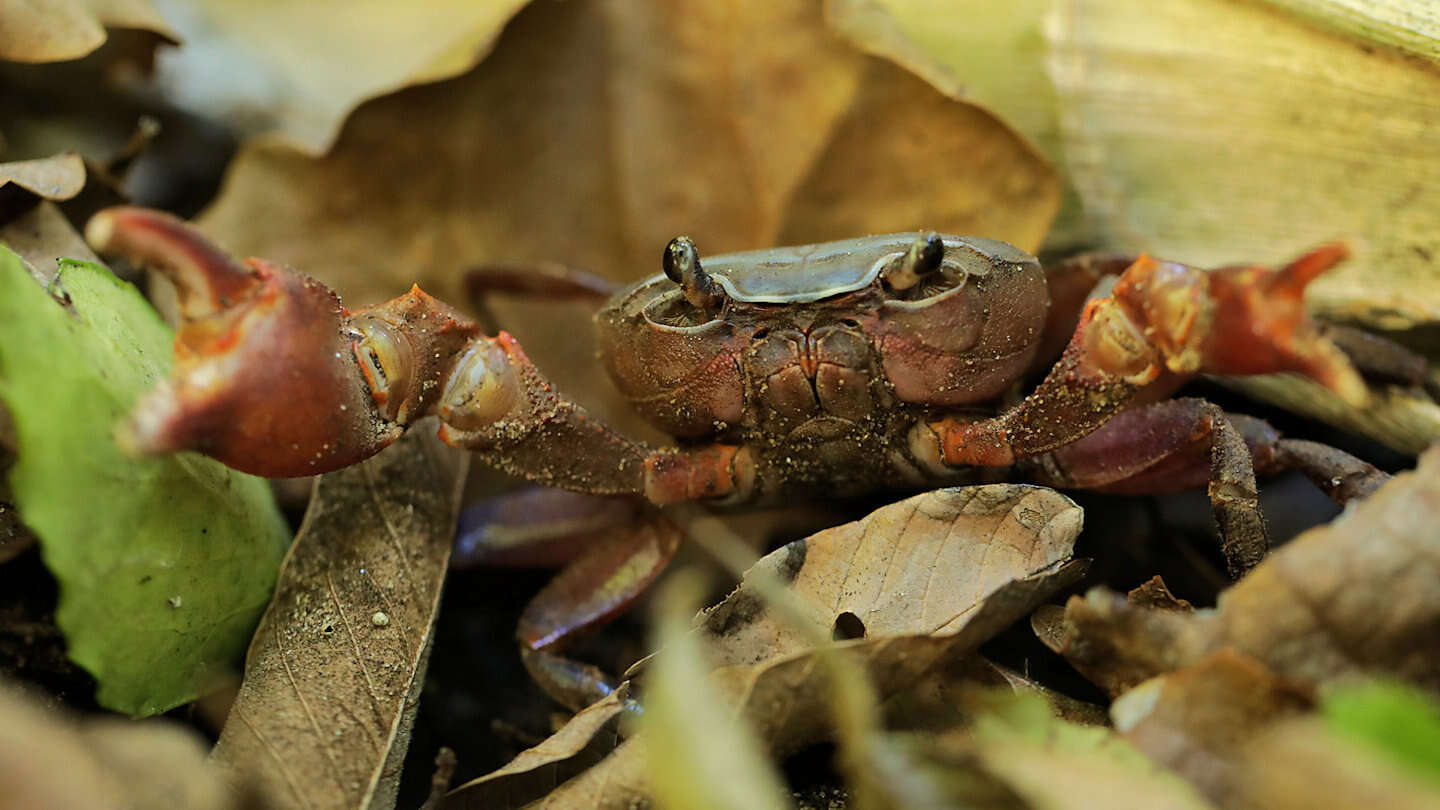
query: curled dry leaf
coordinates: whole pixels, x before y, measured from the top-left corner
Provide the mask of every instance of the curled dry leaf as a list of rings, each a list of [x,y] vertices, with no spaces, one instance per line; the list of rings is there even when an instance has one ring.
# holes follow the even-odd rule
[[[1210,653],[1230,646],[1258,660],[1280,677],[1320,684],[1358,674],[1387,675],[1433,689],[1440,688],[1440,660],[1432,653],[1440,644],[1440,537],[1434,530],[1433,517],[1440,509],[1440,447],[1423,454],[1416,471],[1401,474],[1330,524],[1312,529],[1277,551],[1221,597],[1217,608],[1188,614],[1144,609],[1100,588],[1067,604],[1061,633],[1046,638],[1046,642],[1113,695],[1149,677],[1194,664]]]
[[[991,4],[908,0],[830,0],[832,23],[869,50],[900,61],[943,89],[963,86],[972,98],[1018,128],[1059,168],[1069,188],[1051,245],[1061,250],[1083,245],[1182,257],[1206,266],[1252,261],[1273,262],[1313,244],[1340,238],[1352,239],[1357,258],[1315,284],[1309,302],[1321,314],[1393,330],[1428,324],[1440,317],[1436,284],[1440,237],[1432,225],[1440,211],[1440,110],[1429,101],[1440,94],[1436,16],[1427,0],[1376,3],[1363,0],[1280,0],[1270,3],[1186,0],[1138,9],[1127,0],[1035,1],[996,11]]]
[[[443,0],[403,6],[381,0],[332,0],[325,2],[258,4],[244,0],[203,0],[180,7],[171,3],[175,23],[187,46],[162,53],[157,61],[156,82],[172,101],[234,126],[242,135],[274,135],[310,154],[322,154],[330,148],[345,117],[362,101],[403,87],[457,76],[485,56],[508,19],[529,0],[477,3],[466,0]]]
[[[307,515],[282,569],[274,597],[250,645],[244,680],[213,755],[235,782],[261,781],[274,806],[354,808],[392,806],[428,653],[430,633],[449,556],[467,456],[443,445],[431,430],[420,429],[363,464],[318,478]]]
[[[1300,684],[1277,677],[1256,660],[1231,649],[1221,649],[1187,668],[1145,682],[1117,698],[1110,710],[1116,729],[1149,757],[1183,775],[1211,800],[1224,805],[1232,805],[1236,769],[1244,764],[1243,753],[1246,743],[1273,722],[1299,715],[1313,706],[1313,691]]]
[[[826,530],[772,552],[756,564],[786,581],[809,613],[808,620],[839,637],[875,639],[899,635],[954,634],[976,615],[988,596],[1006,583],[1052,571],[1072,558],[1074,541],[1081,529],[1082,511],[1066,497],[1048,488],[1011,484],[933,490],[884,507],[858,521]],[[808,648],[805,637],[786,617],[775,614],[748,583],[748,578],[721,603],[705,611],[702,629],[713,640],[718,665],[754,664]]]
[[[0,0],[0,58],[19,62],[49,62],[77,59],[97,49],[106,40],[105,27],[144,29],[158,33],[175,42],[175,36],[147,0],[54,0],[38,3],[33,0]]]
[[[82,721],[54,709],[32,704],[8,684],[0,684],[0,786],[0,810],[58,810],[81,807],[108,808],[186,807],[195,810],[229,810],[242,806],[241,797],[231,793],[207,761],[204,742],[191,730],[162,719],[133,723],[107,718]]]
[[[78,154],[67,153],[51,157],[31,160],[0,163],[0,190],[11,183],[39,197],[49,200],[66,200],[75,196],[84,187],[86,176],[83,160]]]

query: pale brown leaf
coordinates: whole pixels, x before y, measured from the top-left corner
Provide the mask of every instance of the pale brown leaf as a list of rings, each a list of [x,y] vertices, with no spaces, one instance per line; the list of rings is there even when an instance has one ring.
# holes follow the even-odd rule
[[[1342,237],[1351,241],[1356,258],[1314,283],[1308,303],[1320,314],[1393,330],[1433,323],[1440,315],[1436,268],[1440,239],[1432,225],[1440,211],[1440,123],[1437,18],[1428,0],[1277,0],[1269,3],[1187,0],[1138,7],[1128,0],[1033,0],[1005,5],[943,0],[831,0],[831,20],[863,48],[899,61],[943,89],[959,88],[1025,134],[1059,169],[1067,182],[1065,202],[1049,245],[1059,251],[1098,247],[1155,253],[1204,266],[1245,262],[1280,263],[1316,244]]]
[[[65,200],[74,197],[84,187],[86,175],[83,161],[78,154],[66,153],[46,158],[5,163],[0,163],[0,189],[12,183],[43,199],[54,200]]]
[[[399,4],[382,0],[334,0],[298,3],[256,3],[245,0],[200,0],[186,4],[174,21],[187,46],[160,53],[155,81],[171,100],[200,113],[225,121],[245,136],[263,135],[281,139],[308,154],[322,154],[330,148],[346,116],[363,101],[404,87],[449,78],[464,72],[487,54],[505,24],[529,0],[503,0],[479,3],[462,0],[432,0],[423,3]]]
[[[155,32],[173,41],[177,38],[147,0],[0,0],[0,59],[24,62],[48,62],[77,59],[95,50],[106,40],[105,27],[139,28]]]
[[[867,640],[899,635],[947,634],[959,631],[985,602],[985,598],[1006,583],[1050,571],[1070,559],[1082,519],[1081,510],[1065,496],[1044,487],[998,484],[930,491],[884,507],[855,522],[830,529],[771,553],[757,564],[784,579],[809,612],[808,619],[829,634],[832,628],[859,628]],[[804,635],[785,617],[775,615],[745,581],[721,603],[706,611],[703,628],[716,641],[717,665],[751,664],[808,648]]]
[[[43,709],[9,684],[0,685],[0,810],[67,810],[71,808],[132,808],[183,807],[198,810],[229,810],[243,806],[240,796],[228,790],[218,772],[207,763],[205,742],[191,730],[166,720],[150,720],[136,723],[113,718],[81,720],[56,709]]]
[[[319,478],[303,525],[285,561],[275,595],[249,648],[244,681],[213,755],[236,782],[260,780],[277,806],[355,808],[391,806],[428,655],[431,628],[450,551],[458,502],[468,457],[442,444],[423,424],[388,449],[363,464]]]

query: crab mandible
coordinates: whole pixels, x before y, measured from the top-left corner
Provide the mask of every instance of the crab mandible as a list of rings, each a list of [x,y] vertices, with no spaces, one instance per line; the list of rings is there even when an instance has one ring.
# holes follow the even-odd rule
[[[295,476],[335,470],[376,453],[422,416],[438,414],[446,442],[478,451],[491,464],[551,486],[593,493],[642,495],[658,505],[686,499],[765,500],[800,494],[843,495],[953,483],[968,467],[1026,464],[1044,481],[1064,486],[1161,491],[1208,481],[1230,568],[1237,575],[1257,563],[1267,546],[1247,443],[1273,449],[1274,436],[1257,427],[1245,438],[1216,407],[1202,401],[1164,399],[1192,375],[1300,372],[1358,403],[1368,391],[1351,364],[1302,311],[1303,287],[1347,255],[1343,245],[1322,246],[1282,268],[1232,267],[1208,271],[1151,259],[1070,262],[1047,274],[1034,257],[1008,244],[984,238],[923,233],[896,234],[706,258],[683,236],[665,247],[662,273],[618,292],[596,316],[604,362],[621,392],[642,415],[678,439],[680,446],[653,450],[595,421],[544,378],[509,334],[484,337],[474,323],[417,288],[387,303],[349,313],[331,290],[307,277],[257,259],[238,263],[182,222],[161,212],[121,207],[100,212],[88,225],[87,239],[100,252],[127,254],[166,273],[177,284],[183,317],[173,377],[140,403],[124,435],[134,448],[151,453],[196,449],[233,467],[265,476]],[[1063,344],[1061,358],[1028,396],[998,413],[994,404]],[[1076,326],[1073,311],[1100,275],[1121,273],[1110,296],[1087,302]],[[543,625],[527,643],[537,649],[551,642]]]

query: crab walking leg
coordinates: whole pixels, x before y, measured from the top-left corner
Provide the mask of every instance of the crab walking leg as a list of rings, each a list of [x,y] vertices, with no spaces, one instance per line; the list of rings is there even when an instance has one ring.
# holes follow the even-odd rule
[[[1261,560],[1269,546],[1268,534],[1259,507],[1254,458],[1271,461],[1278,434],[1261,420],[1246,420],[1247,430],[1242,433],[1216,405],[1200,399],[1167,400],[1123,412],[1097,430],[1075,442],[1035,458],[1029,465],[1037,482],[1053,486],[1132,494],[1156,493],[1187,489],[1207,483],[1214,517],[1221,530],[1222,550],[1231,576],[1238,578]]]
[[[911,445],[918,455],[952,465],[1002,466],[1064,446],[1093,431],[1139,398],[1147,387],[1168,388],[1186,376],[1201,373],[1242,375],[1294,371],[1315,379],[1352,403],[1363,404],[1368,394],[1364,383],[1339,349],[1322,337],[1303,311],[1303,287],[1347,255],[1342,245],[1327,245],[1276,271],[1251,266],[1207,271],[1141,257],[1119,279],[1111,297],[1090,302],[1060,360],[1036,390],[1015,407],[992,419],[972,422],[952,417],[918,426]]]
[[[560,654],[572,640],[611,621],[647,589],[671,561],[684,538],[684,533],[659,511],[651,508],[641,520],[593,539],[582,555],[568,565],[529,602],[518,623],[517,635],[526,667],[539,685],[557,701],[577,711],[612,692],[616,683],[599,668],[570,660]]]

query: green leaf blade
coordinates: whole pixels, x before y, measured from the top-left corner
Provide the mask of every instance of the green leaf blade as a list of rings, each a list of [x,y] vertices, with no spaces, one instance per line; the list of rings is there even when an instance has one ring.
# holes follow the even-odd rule
[[[62,585],[57,621],[66,636],[72,659],[98,678],[101,705],[138,716],[159,713],[203,694],[241,655],[269,595],[290,535],[266,483],[192,454],[141,460],[124,454],[113,440],[114,430],[139,397],[167,373],[171,357],[170,331],[136,291],[99,266],[65,261],[51,296],[37,286],[11,252],[0,248],[0,396],[12,414],[20,449],[10,482],[24,520],[41,540],[44,561]],[[69,299],[70,311],[53,299]]]

